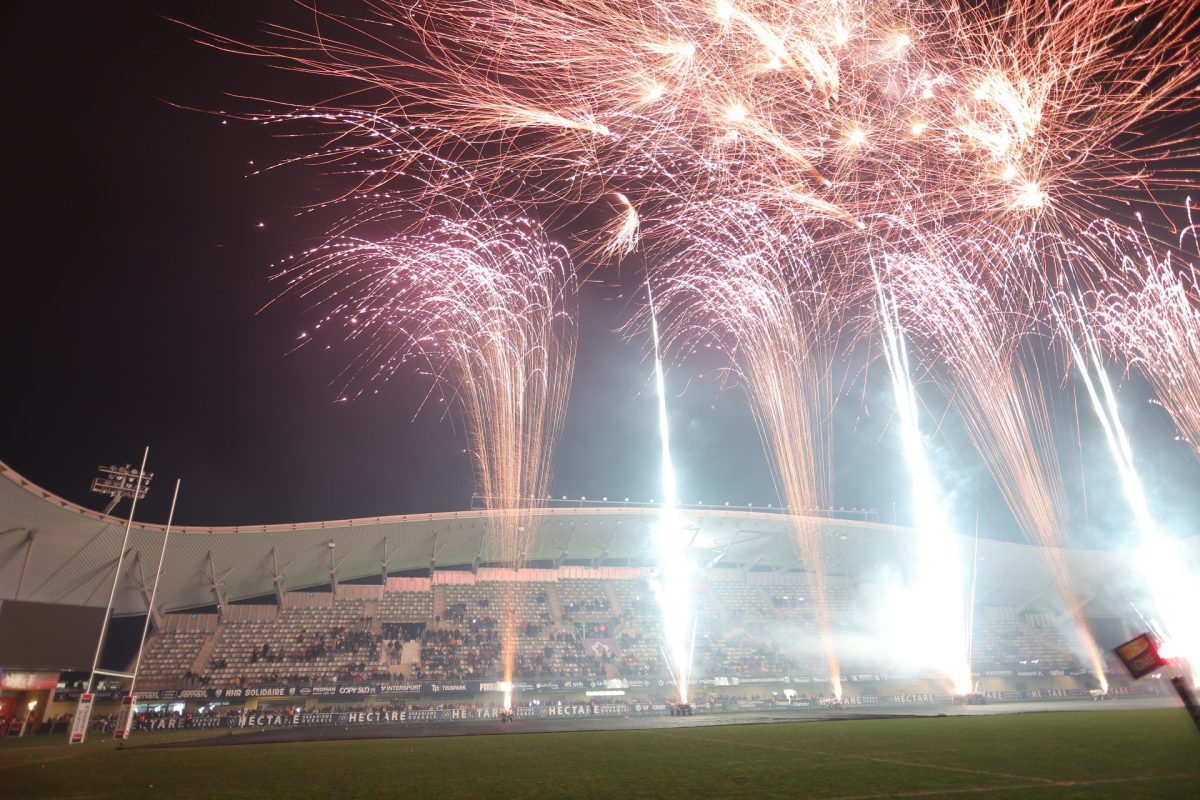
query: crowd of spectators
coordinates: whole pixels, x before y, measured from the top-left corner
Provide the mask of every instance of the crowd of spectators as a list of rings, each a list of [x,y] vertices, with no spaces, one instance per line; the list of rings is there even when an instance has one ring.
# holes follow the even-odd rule
[[[311,633],[302,629],[295,640],[296,647],[282,652],[266,643],[248,653],[248,659],[251,664],[257,664],[260,660],[268,663],[310,663],[326,657],[347,654],[355,654],[364,649],[378,649],[381,640],[381,636],[365,629],[349,629],[344,626],[337,626],[326,632]]]
[[[426,630],[422,636],[421,663],[416,668],[414,677],[418,679],[444,681],[473,679],[477,680],[497,676],[500,651],[500,639],[496,620],[489,617],[470,618],[462,628]]]
[[[606,598],[600,597],[575,600],[568,600],[562,604],[562,616],[564,620],[568,620],[582,612],[611,612],[611,602]]]
[[[549,636],[541,650],[518,655],[516,674],[521,677],[532,679],[561,680],[601,679],[606,676],[606,664],[612,661],[611,654],[605,653],[598,655],[586,651],[578,633],[563,630]],[[526,626],[528,636],[537,636],[542,632],[537,626]]]

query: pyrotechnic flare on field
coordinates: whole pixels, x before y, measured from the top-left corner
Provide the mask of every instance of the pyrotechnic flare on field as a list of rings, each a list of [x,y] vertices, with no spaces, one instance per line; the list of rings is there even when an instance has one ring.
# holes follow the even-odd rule
[[[943,252],[931,243],[922,254],[883,254],[889,284],[907,328],[920,336],[928,351],[945,364],[943,379],[970,436],[1028,541],[1043,548],[1059,591],[1076,622],[1082,645],[1102,688],[1108,689],[1102,657],[1083,617],[1065,557],[1066,510],[1065,491],[1045,395],[1048,386],[1037,368],[1038,359],[1030,334],[1028,318],[1008,310],[1018,306],[1003,292],[1024,291],[1023,287],[1006,287],[987,280],[984,271],[1018,273],[1023,267],[1009,265],[1029,259],[1036,240],[1000,236],[995,242],[978,241],[970,250]]]
[[[797,547],[807,573],[834,694],[841,698],[840,674],[827,598],[820,531],[812,516],[827,506],[830,495],[831,326],[834,321],[833,297],[812,258],[809,241],[797,230],[789,234],[761,209],[747,202],[696,203],[661,221],[666,237],[681,242],[667,254],[651,253],[657,301],[667,329],[667,347],[682,355],[711,343],[728,351],[732,369],[745,385],[764,446],[769,453],[780,493],[791,511]]]
[[[918,400],[913,382],[906,341],[890,296],[876,273],[880,318],[886,358],[897,408],[896,417],[909,476],[918,538],[916,579],[913,586],[917,601],[911,620],[905,620],[917,633],[913,640],[951,684],[954,695],[967,695],[973,688],[970,660],[970,614],[963,571],[963,561],[937,479],[929,462],[919,421]]]
[[[691,603],[695,565],[687,557],[691,536],[679,514],[676,474],[671,454],[664,371],[662,364],[659,330],[651,286],[647,285],[648,304],[655,363],[655,383],[661,447],[661,486],[663,498],[655,533],[659,575],[655,588],[663,619],[666,659],[677,688],[677,702],[686,706],[689,702],[694,631],[696,622]]]
[[[1200,607],[1200,577],[1191,574],[1185,551],[1174,541],[1163,534],[1151,510],[1133,458],[1132,448],[1119,415],[1116,396],[1104,368],[1099,344],[1080,305],[1071,302],[1082,343],[1074,342],[1074,330],[1064,314],[1058,314],[1075,363],[1102,427],[1137,527],[1138,537],[1135,549],[1137,566],[1153,603],[1153,611],[1150,615],[1160,626],[1155,632],[1164,644],[1160,649],[1169,652],[1171,657],[1189,661],[1194,683],[1200,672],[1200,621],[1194,611]]]
[[[1094,238],[1123,253],[1120,280],[1126,291],[1098,295],[1092,317],[1133,366],[1146,375],[1185,441],[1200,453],[1200,335],[1200,302],[1194,266],[1174,267],[1170,253],[1160,259],[1145,234],[1104,225]],[[1101,347],[1081,300],[1072,305],[1084,345],[1073,342],[1073,330],[1062,316],[1065,335],[1103,428],[1139,531],[1138,564],[1155,606],[1153,614],[1163,629],[1157,632],[1171,656],[1189,661],[1194,683],[1200,678],[1200,623],[1195,610],[1200,607],[1200,581],[1177,542],[1163,533],[1148,501],[1134,461],[1131,446],[1118,412],[1116,397],[1103,366]],[[1179,243],[1197,247],[1197,228],[1191,224],[1182,232]]]
[[[486,553],[518,570],[528,557],[534,534],[534,506],[547,496],[553,447],[562,426],[572,377],[577,334],[575,272],[566,250],[548,240],[539,225],[527,219],[509,220],[476,216],[462,220],[428,216],[415,232],[374,240],[355,238],[352,230],[306,253],[299,263],[280,275],[290,283],[286,292],[315,300],[325,312],[316,327],[342,328],[347,341],[358,348],[352,377],[387,378],[408,361],[425,360],[440,385],[461,406],[480,492],[487,507],[492,510]],[[518,636],[511,601],[503,609],[501,645],[505,682],[511,682]]]

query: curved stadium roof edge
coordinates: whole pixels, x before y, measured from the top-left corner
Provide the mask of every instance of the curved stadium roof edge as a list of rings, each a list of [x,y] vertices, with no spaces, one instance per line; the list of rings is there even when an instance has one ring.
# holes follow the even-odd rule
[[[532,512],[536,515],[576,515],[580,510],[596,514],[639,514],[654,513],[656,507],[650,504],[614,505],[605,506],[589,505],[527,509],[472,509],[460,511],[420,513],[302,522],[230,526],[172,525],[172,533],[207,534],[267,533],[330,528],[342,528],[401,523],[407,521],[438,521],[478,519],[504,514]],[[798,517],[822,521],[835,521],[839,524],[864,529],[892,530],[901,526],[829,515],[789,515],[781,509],[759,510],[735,507],[702,506],[688,512],[716,516],[729,516],[777,521]],[[4,477],[49,504],[103,523],[124,526],[128,520],[125,516],[106,515],[62,498],[30,481],[0,461],[0,477]],[[166,525],[135,520],[133,525],[141,530],[164,532]]]
[[[333,572],[339,582],[431,568],[468,568],[504,560],[487,549],[487,520],[504,511],[470,510],[276,525],[215,527],[173,526],[159,593],[160,611],[178,610],[329,584]],[[39,487],[0,462],[0,598],[80,605],[102,605],[106,601],[127,520],[83,508]],[[526,557],[530,562],[605,565],[643,565],[655,562],[653,530],[659,514],[655,507],[537,508],[538,532]],[[691,553],[696,563],[710,567],[772,568],[780,573],[802,569],[789,516],[775,510],[680,509],[692,536]],[[914,529],[863,520],[805,517],[819,525],[829,573],[857,580],[905,569],[916,560]],[[1025,603],[1054,583],[1041,549],[1025,544],[980,540],[980,590],[997,602]],[[163,542],[164,526],[134,521],[115,603],[118,613],[145,613],[147,591]],[[1084,596],[1099,597],[1128,570],[1126,554],[1105,551],[1067,551]]]

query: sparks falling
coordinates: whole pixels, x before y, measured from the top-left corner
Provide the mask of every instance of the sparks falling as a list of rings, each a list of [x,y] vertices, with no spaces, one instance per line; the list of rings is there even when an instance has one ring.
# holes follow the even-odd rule
[[[828,332],[835,314],[804,230],[784,226],[753,204],[713,202],[691,207],[672,219],[681,243],[669,253],[651,250],[659,314],[666,321],[665,348],[684,356],[707,344],[729,353],[731,374],[744,386],[774,473],[777,487],[790,511],[796,547],[810,585],[816,624],[828,668],[831,692],[841,698],[841,676],[826,585],[824,549],[818,516],[830,500],[830,410],[832,402]]]
[[[920,427],[916,392],[912,380],[907,348],[895,309],[877,275],[876,279],[885,355],[891,379],[904,455],[910,481],[918,539],[917,611],[914,623],[924,651],[938,669],[950,682],[956,695],[965,695],[973,690],[969,653],[970,636],[961,553],[933,471],[929,463]]]
[[[358,349],[346,379],[352,384],[386,379],[408,364],[423,365],[433,379],[430,391],[449,394],[465,425],[479,491],[485,506],[492,510],[483,551],[487,559],[519,569],[526,563],[535,534],[535,509],[548,494],[553,448],[562,427],[572,377],[577,334],[575,273],[566,250],[548,240],[540,227],[530,220],[474,216],[464,220],[436,216],[424,218],[416,231],[373,240],[348,231],[312,250],[279,276],[290,284],[287,291],[316,300],[323,311],[315,326],[340,329],[347,344]],[[498,611],[504,680],[511,683],[518,637],[513,596]]]
[[[1065,315],[1056,311],[1078,371],[1101,426],[1138,532],[1135,557],[1143,584],[1148,587],[1154,611],[1146,615],[1158,621],[1160,628],[1156,633],[1173,656],[1189,662],[1194,684],[1200,677],[1200,623],[1194,611],[1200,607],[1200,576],[1192,572],[1185,552],[1177,543],[1163,533],[1151,509],[1133,457],[1133,450],[1119,414],[1116,395],[1103,364],[1100,345],[1088,323],[1081,303],[1074,303],[1075,319],[1082,343],[1075,342]]]

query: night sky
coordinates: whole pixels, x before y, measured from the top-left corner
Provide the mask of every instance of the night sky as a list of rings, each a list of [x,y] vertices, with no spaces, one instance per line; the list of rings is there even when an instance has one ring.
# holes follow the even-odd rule
[[[269,280],[271,263],[316,241],[326,228],[302,209],[329,196],[317,173],[300,167],[252,174],[303,147],[255,124],[223,120],[213,110],[253,111],[257,106],[232,94],[302,100],[305,87],[295,76],[201,46],[172,17],[239,38],[256,38],[260,20],[288,19],[298,8],[285,0],[246,2],[21,3],[5,27],[6,264],[0,327],[3,331],[0,460],[55,494],[97,509],[105,500],[87,491],[97,464],[136,462],[147,443],[158,482],[139,517],[163,521],[174,477],[183,478],[178,520],[188,524],[255,524],[454,510],[469,507],[473,484],[462,429],[437,409],[416,414],[429,383],[404,373],[363,399],[337,404],[337,372],[349,353],[290,350],[302,325],[295,305],[258,312],[279,290]],[[582,296],[581,342],[569,415],[556,460],[554,495],[647,499],[657,496],[658,444],[645,341],[625,342],[612,331],[626,318],[637,269],[601,274]],[[739,389],[720,391],[712,375],[716,362],[679,365],[671,371],[673,439],[683,501],[778,503],[754,424]],[[853,372],[854,378],[836,412],[836,505],[876,507],[882,519],[906,521],[907,503],[883,374]],[[938,459],[954,481],[961,520],[981,519],[986,535],[1016,537],[988,478],[952,420],[946,423]],[[1126,422],[1152,442],[1151,493],[1182,510],[1199,473],[1190,450],[1173,440],[1160,411],[1140,398]],[[1085,444],[1063,460],[1065,472],[1105,456],[1085,424]],[[1100,472],[1079,495],[1101,504],[1114,493]]]

